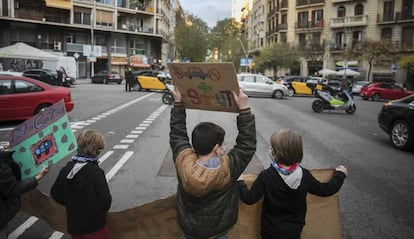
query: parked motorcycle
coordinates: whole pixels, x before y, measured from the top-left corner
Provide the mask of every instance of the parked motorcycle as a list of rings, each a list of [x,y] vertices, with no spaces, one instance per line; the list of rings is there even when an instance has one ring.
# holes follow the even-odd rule
[[[173,104],[174,100],[174,95],[173,97],[172,91],[174,90],[174,86],[172,84],[166,83],[165,84],[167,89],[164,92],[162,96],[162,101],[164,104],[168,104],[169,105]]]
[[[315,90],[315,97],[317,98],[313,100],[312,104],[312,108],[314,112],[320,113],[324,110],[345,110],[345,112],[349,114],[353,114],[356,110],[356,106],[353,100],[352,96],[347,90],[343,89],[333,90],[334,93],[331,93],[328,91]]]

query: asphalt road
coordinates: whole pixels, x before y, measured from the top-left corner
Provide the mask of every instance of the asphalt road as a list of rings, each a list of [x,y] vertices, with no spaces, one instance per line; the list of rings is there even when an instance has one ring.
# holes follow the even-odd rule
[[[395,150],[389,144],[388,137],[377,125],[376,118],[383,102],[362,101],[356,96],[357,112],[353,115],[348,115],[343,112],[334,112],[314,113],[311,108],[312,97],[291,97],[286,99],[279,100],[267,98],[250,98],[249,102],[256,116],[258,145],[256,154],[246,173],[257,173],[270,164],[268,153],[268,139],[273,131],[285,128],[293,129],[302,134],[305,150],[302,165],[310,169],[333,168],[340,164],[346,165],[350,173],[340,192],[340,200],[342,215],[343,239],[410,238],[414,233],[414,205],[414,188],[411,184],[414,180],[414,153]],[[101,166],[106,171],[113,200],[111,211],[117,211],[154,201],[174,194],[176,189],[175,171],[171,161],[171,154],[168,142],[169,124],[169,106],[162,105],[160,92],[124,92],[124,85],[93,85],[86,81],[72,87],[72,93],[76,108],[68,114],[75,134],[86,128],[98,129],[105,134],[107,146],[101,157],[108,157]],[[37,220],[32,223],[28,223],[29,216],[20,212],[10,224],[10,230],[14,233],[11,238],[71,238],[55,232],[44,222]],[[213,121],[222,125],[226,129],[225,148],[230,148],[234,143],[237,131],[234,114],[230,113],[188,110],[187,122],[189,131],[200,121]],[[40,184],[38,188],[47,193],[59,170],[68,160],[64,159],[52,168],[50,172]],[[1,130],[14,124],[2,123],[0,127],[0,142],[7,132]],[[30,224],[25,230],[21,226],[23,222]]]

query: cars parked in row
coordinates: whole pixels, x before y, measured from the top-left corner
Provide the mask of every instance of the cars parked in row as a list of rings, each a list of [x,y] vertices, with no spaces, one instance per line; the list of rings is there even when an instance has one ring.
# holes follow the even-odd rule
[[[378,116],[378,124],[389,136],[390,141],[393,146],[398,149],[405,150],[414,150],[414,94],[397,100],[389,101],[383,105],[381,110]]]
[[[375,101],[378,101],[382,99],[392,100],[402,98],[409,95],[414,94],[414,91],[411,91],[404,88],[396,84],[381,82],[372,82],[362,87],[360,91],[360,96],[365,100],[371,99]]]
[[[360,91],[362,87],[370,83],[367,81],[357,81],[353,83],[352,86],[352,93],[355,94],[360,94]]]
[[[104,70],[94,74],[95,75],[91,78],[91,82],[94,83],[104,83],[102,84],[114,83],[121,84],[122,80],[123,80],[119,73],[115,71],[110,71]]]
[[[289,95],[289,91],[287,87],[283,84],[278,83],[263,75],[258,74],[244,73],[237,74],[239,86],[248,96],[271,97],[279,99]]]
[[[44,108],[48,107],[62,99],[64,99],[66,111],[69,112],[74,108],[74,103],[71,96],[71,91],[69,88],[57,86],[53,86],[48,84],[28,77],[5,75],[0,75],[0,100],[1,104],[0,111],[0,121],[25,120],[40,112]]]
[[[52,70],[48,69],[42,69],[31,69],[24,71],[22,75],[28,77],[47,83],[51,85],[60,85],[68,87],[75,84],[76,80],[72,77],[66,76],[67,77],[61,81],[63,82],[59,82],[58,77],[57,71]]]

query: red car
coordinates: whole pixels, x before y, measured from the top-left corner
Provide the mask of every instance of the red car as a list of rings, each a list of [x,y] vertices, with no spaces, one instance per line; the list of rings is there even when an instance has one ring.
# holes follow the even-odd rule
[[[48,107],[62,99],[64,99],[66,111],[69,112],[74,108],[74,104],[71,98],[71,90],[68,88],[56,86],[52,86],[48,84],[31,78],[25,77],[6,75],[0,75],[0,121],[25,120],[29,118],[45,108]]]
[[[375,101],[379,101],[381,99],[385,99],[390,100],[399,99],[405,97],[409,95],[414,94],[414,91],[411,91],[401,87],[398,85],[390,83],[374,82],[372,82],[362,87],[360,91],[360,96],[365,100],[371,99]]]

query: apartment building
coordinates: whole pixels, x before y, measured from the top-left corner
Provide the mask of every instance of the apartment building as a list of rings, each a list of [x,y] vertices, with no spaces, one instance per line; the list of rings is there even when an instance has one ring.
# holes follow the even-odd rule
[[[78,65],[78,77],[88,77],[101,70],[114,70],[123,74],[125,68],[129,65],[136,69],[146,68],[156,66],[165,66],[170,56],[169,49],[175,14],[175,7],[176,1],[170,0],[27,0],[2,0],[0,4],[0,47],[11,45],[18,42],[24,42],[40,49],[58,54],[75,57]],[[6,61],[4,67],[11,63]]]
[[[322,68],[339,69],[343,68],[344,64],[359,71],[364,75],[368,67],[368,63],[357,59],[344,59],[342,52],[348,47],[352,47],[359,41],[366,39],[388,39],[397,44],[404,47],[405,51],[414,53],[414,0],[408,0],[293,0],[264,0],[266,19],[264,27],[265,31],[265,37],[264,46],[280,42],[285,42],[293,44],[302,44],[311,39],[323,41],[327,44],[326,50],[320,60],[310,63],[309,59],[303,59],[299,74],[304,75],[313,74]],[[389,76],[395,77],[399,81],[403,82],[414,76],[407,76],[406,72],[398,67],[392,68],[396,63],[389,59],[383,59],[374,63],[372,71],[371,78]],[[255,0],[244,27],[248,41],[248,52],[257,52],[257,41],[260,37],[254,34],[258,28],[257,11],[263,4],[263,0]],[[282,71],[274,74],[278,76],[287,73]]]

